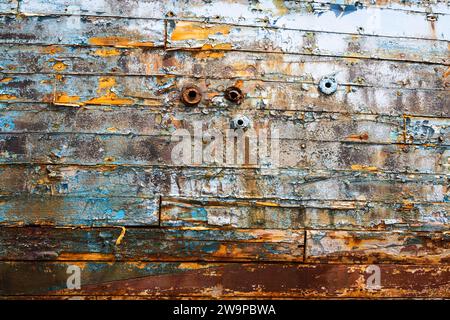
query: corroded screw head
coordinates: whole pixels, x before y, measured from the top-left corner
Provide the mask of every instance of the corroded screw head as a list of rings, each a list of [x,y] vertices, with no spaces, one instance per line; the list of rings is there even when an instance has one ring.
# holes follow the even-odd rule
[[[337,89],[337,82],[334,77],[330,77],[326,76],[321,79],[319,83],[319,88],[321,92],[327,95],[333,94]]]
[[[246,129],[250,127],[250,119],[247,117],[242,115],[238,115],[231,120],[230,127],[233,129]]]
[[[200,90],[197,86],[193,85],[189,85],[189,86],[184,87],[181,94],[181,100],[185,105],[190,106],[194,106],[200,103],[200,102],[202,98],[202,94]]]
[[[237,104],[239,104],[242,102],[243,98],[243,94],[241,90],[239,88],[232,86],[233,87],[228,87],[225,91],[225,98],[228,100]]]

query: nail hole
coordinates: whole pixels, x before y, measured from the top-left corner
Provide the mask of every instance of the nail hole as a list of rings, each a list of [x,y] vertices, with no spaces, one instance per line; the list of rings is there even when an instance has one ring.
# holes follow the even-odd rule
[[[250,125],[250,121],[246,116],[242,115],[238,115],[232,119],[230,125],[232,129],[241,129],[246,130]]]
[[[189,98],[194,99],[196,96],[196,92],[194,90],[190,90],[192,91],[189,91],[188,96],[189,94]]]

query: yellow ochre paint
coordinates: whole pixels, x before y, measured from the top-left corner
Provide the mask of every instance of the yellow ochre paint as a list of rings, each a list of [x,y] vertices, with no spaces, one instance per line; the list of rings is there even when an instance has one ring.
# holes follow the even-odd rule
[[[377,167],[373,166],[362,165],[358,164],[353,164],[355,165],[351,165],[351,169],[357,171],[376,171],[378,170]]]
[[[191,40],[203,40],[207,39],[211,35],[218,34],[222,34],[224,35],[229,34],[231,26],[219,25],[211,26],[199,23],[179,21],[176,26],[172,33],[171,38],[172,41]]]
[[[57,71],[62,71],[66,69],[67,65],[62,62],[57,62],[53,65],[53,69]]]
[[[139,41],[133,40],[123,37],[116,37],[113,36],[109,37],[94,37],[89,39],[89,43],[93,45],[106,46],[125,47],[123,48],[130,47],[153,47],[155,43],[151,42]]]

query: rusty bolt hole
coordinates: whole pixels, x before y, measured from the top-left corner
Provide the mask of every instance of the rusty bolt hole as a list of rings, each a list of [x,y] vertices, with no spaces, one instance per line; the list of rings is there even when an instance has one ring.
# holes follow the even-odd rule
[[[243,94],[241,90],[239,88],[235,87],[230,87],[225,90],[225,98],[228,100],[237,104],[239,104],[242,102],[243,98]]]
[[[191,106],[197,105],[201,101],[202,97],[202,96],[201,92],[199,88],[195,86],[188,86],[183,89],[181,97],[182,102],[186,105]]]

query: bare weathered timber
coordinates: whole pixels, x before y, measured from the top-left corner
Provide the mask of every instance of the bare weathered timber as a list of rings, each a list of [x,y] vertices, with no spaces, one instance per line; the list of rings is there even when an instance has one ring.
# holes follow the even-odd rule
[[[264,298],[450,298],[449,278],[450,60],[450,7],[448,1],[337,1],[333,0],[295,1],[255,1],[95,0],[2,0],[0,10],[0,298],[53,299]],[[175,162],[172,152],[178,141],[171,138],[179,129],[193,137],[201,127],[201,134],[216,130],[223,133],[238,122],[234,119],[246,119],[256,134],[278,128],[280,134],[270,142],[279,144],[279,163],[259,154],[251,163],[248,149],[242,162],[194,157],[208,148],[208,139],[193,140],[192,162]],[[80,266],[83,280],[81,290],[68,290],[66,285],[68,265]],[[197,105],[185,105],[180,99],[183,88],[195,85],[202,97]],[[373,289],[366,284],[372,268],[380,267],[381,285]],[[336,81],[336,92],[326,95],[319,85],[325,76]],[[225,95],[230,86],[243,93],[238,102]]]
[[[437,263],[448,263],[450,256],[450,250],[448,234],[436,233],[412,233],[349,231],[319,231],[313,230],[307,232],[307,244],[306,253],[308,262],[347,263],[370,263],[374,261],[378,263],[393,262],[392,261],[430,264]]]

